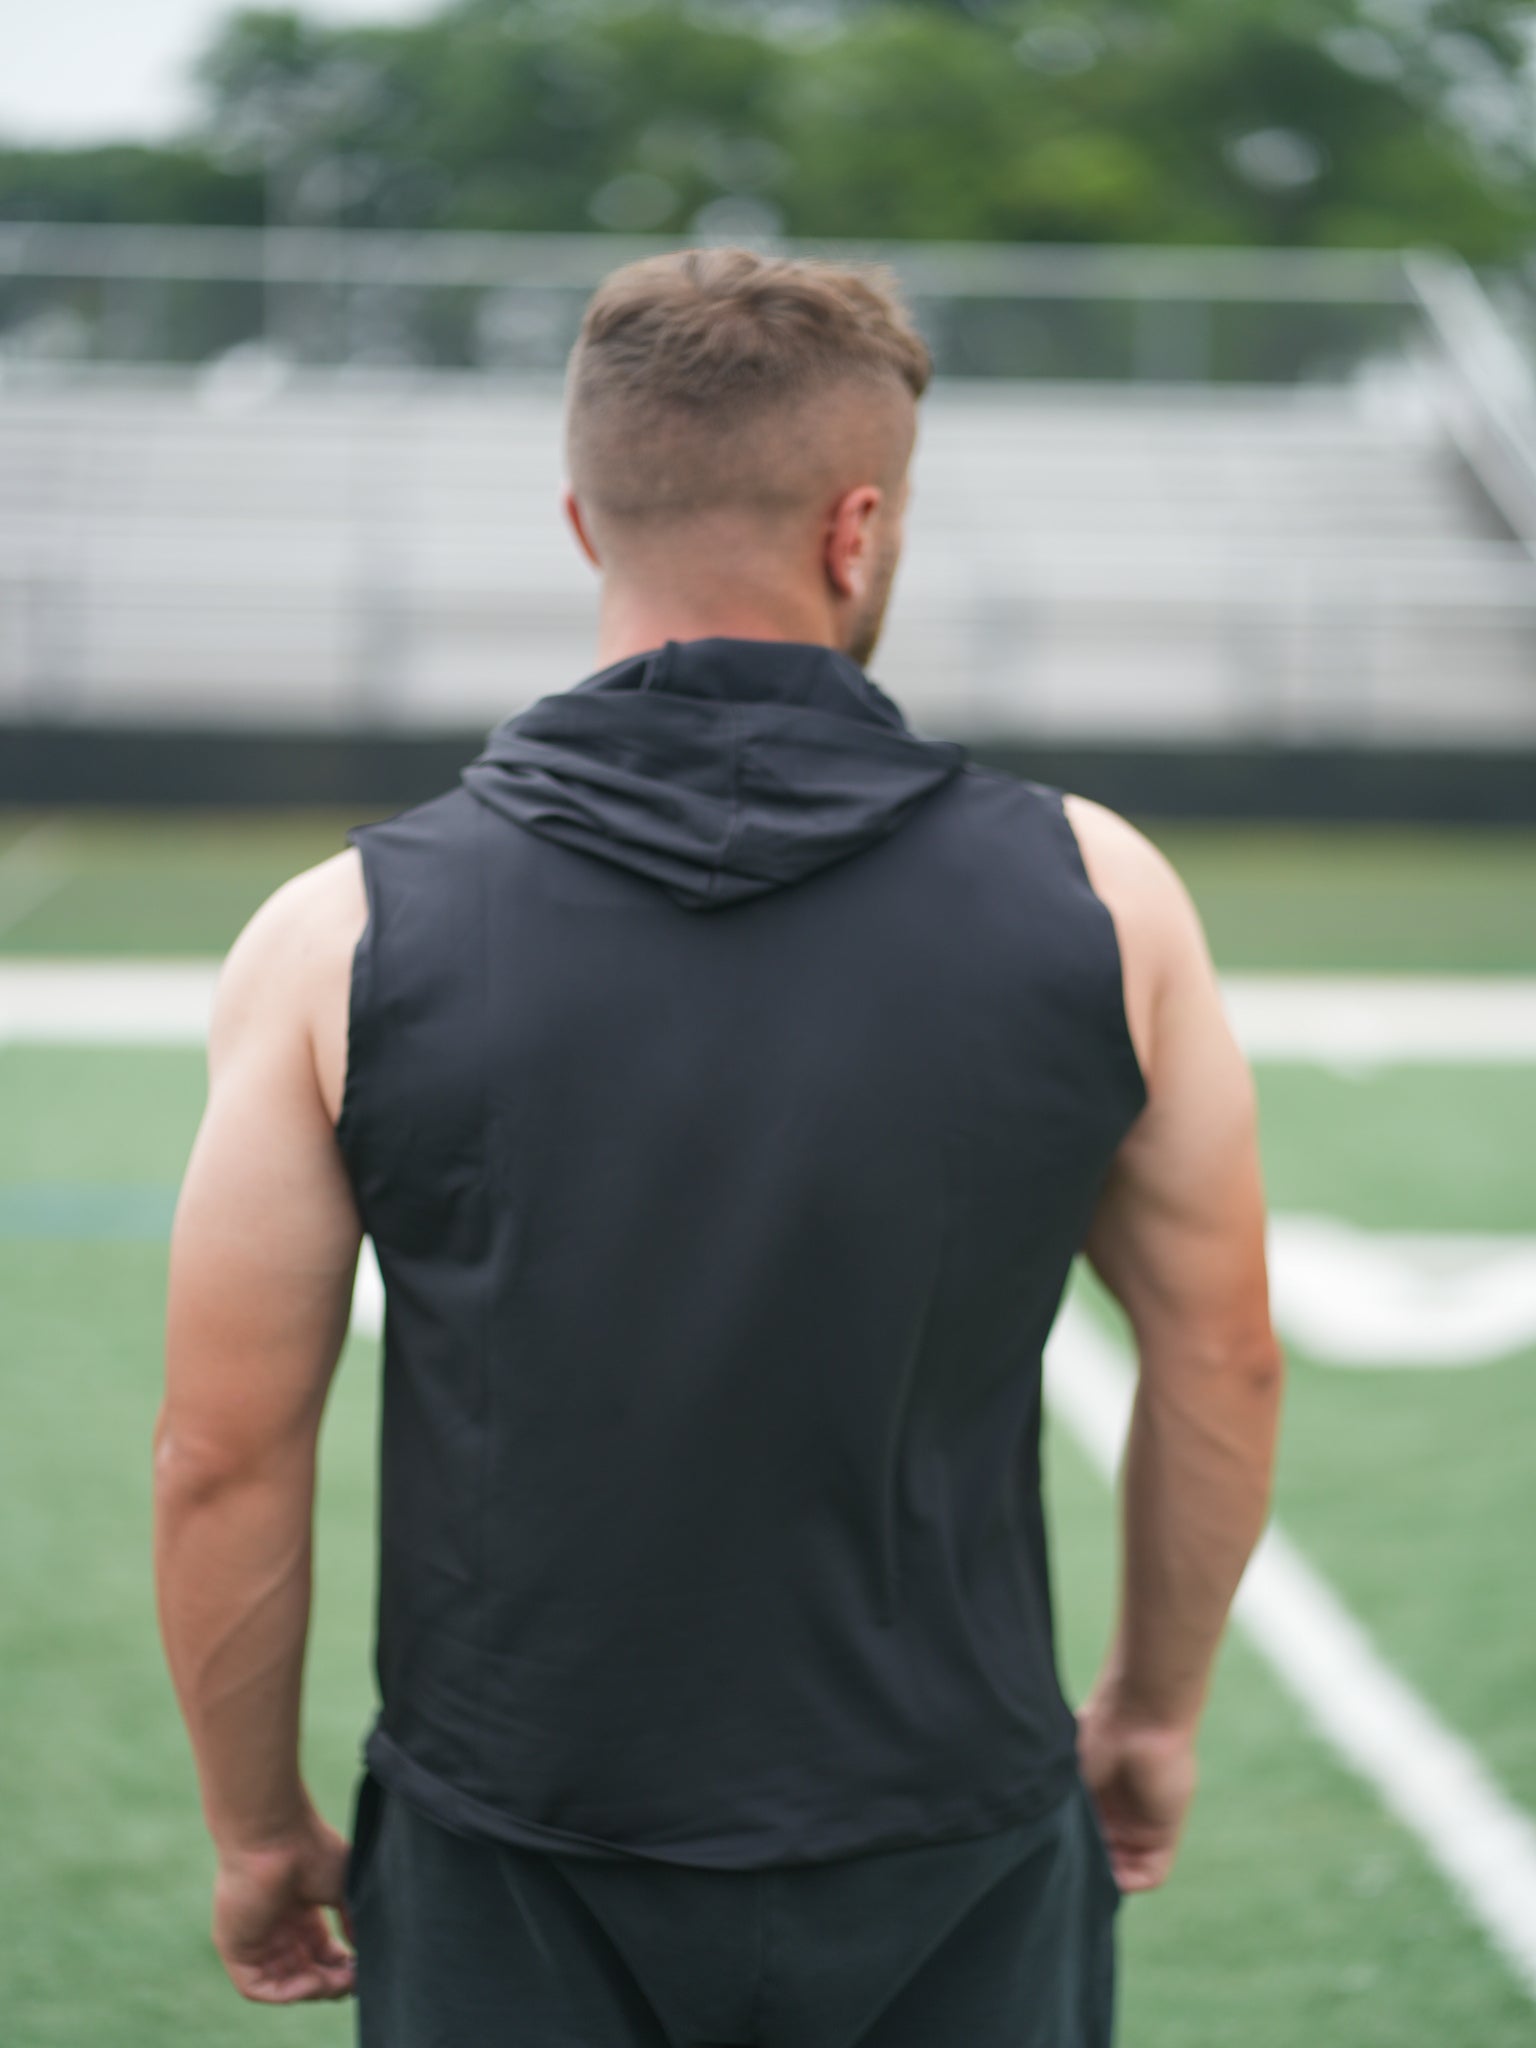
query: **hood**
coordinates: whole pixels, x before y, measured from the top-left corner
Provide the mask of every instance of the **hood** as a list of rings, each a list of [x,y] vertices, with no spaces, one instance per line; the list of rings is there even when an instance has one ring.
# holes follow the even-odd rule
[[[923,800],[952,779],[968,761],[963,746],[912,734],[899,709],[850,658],[822,645],[715,638],[666,644],[603,670],[562,693],[545,697],[496,729],[462,779],[478,801],[530,831],[649,878],[688,909],[716,909],[790,885],[891,835]]]

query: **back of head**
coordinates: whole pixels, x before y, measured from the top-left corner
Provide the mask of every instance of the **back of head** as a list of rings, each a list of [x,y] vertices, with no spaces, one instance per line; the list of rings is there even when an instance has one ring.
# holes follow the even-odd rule
[[[596,535],[611,547],[643,534],[656,536],[695,521],[722,517],[772,524],[812,517],[853,485],[873,483],[894,492],[905,474],[915,430],[915,404],[932,376],[928,350],[902,308],[886,272],[763,256],[740,247],[682,251],[631,264],[610,276],[590,301],[569,369],[566,451],[573,491]]]

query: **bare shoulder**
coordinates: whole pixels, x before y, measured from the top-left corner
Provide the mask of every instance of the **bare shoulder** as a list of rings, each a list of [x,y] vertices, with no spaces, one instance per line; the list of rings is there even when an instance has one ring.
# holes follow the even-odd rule
[[[1186,893],[1176,870],[1152,840],[1117,812],[1093,800],[1069,792],[1062,799],[1095,891],[1105,898],[1113,911],[1122,906],[1129,912],[1148,914]]]
[[[212,1058],[253,1034],[272,1034],[317,1044],[341,1031],[343,1044],[352,955],[368,918],[360,855],[350,848],[284,882],[255,912],[232,946],[219,978],[210,1044]]]
[[[1191,942],[1203,948],[1203,930],[1191,896],[1178,871],[1153,841],[1119,813],[1090,799],[1067,793],[1063,800],[1092,886],[1112,911],[1123,944],[1144,941],[1154,950]]]
[[[302,981],[308,972],[339,950],[350,952],[366,923],[367,907],[360,857],[350,848],[289,879],[264,901],[239,934],[225,962],[223,981],[236,986],[257,981],[268,985],[274,976],[283,982]]]
[[[1181,984],[1210,982],[1214,975],[1198,913],[1177,870],[1150,838],[1117,812],[1093,800],[1066,793],[1062,799],[1091,885],[1111,913],[1120,950],[1127,1021],[1143,1069],[1150,1072],[1157,1018],[1165,997]]]

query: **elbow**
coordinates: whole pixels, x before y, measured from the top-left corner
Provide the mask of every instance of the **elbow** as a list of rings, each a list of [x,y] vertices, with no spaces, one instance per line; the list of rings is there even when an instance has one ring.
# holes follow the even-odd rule
[[[237,1455],[232,1447],[179,1431],[162,1416],[154,1435],[152,1466],[154,1499],[161,1516],[193,1511],[224,1495],[250,1477],[245,1459]]]
[[[1272,1327],[1266,1326],[1265,1330],[1236,1355],[1233,1368],[1257,1395],[1278,1403],[1284,1388],[1286,1371],[1284,1350]]]
[[[220,1492],[228,1476],[216,1460],[192,1454],[174,1436],[157,1432],[153,1456],[153,1494],[157,1517],[163,1521],[204,1504]]]
[[[1283,1350],[1273,1331],[1267,1328],[1257,1333],[1247,1335],[1215,1351],[1209,1362],[1211,1371],[1257,1414],[1270,1414],[1278,1410],[1283,1395],[1286,1369]]]
[[[1266,1316],[1235,1323],[1186,1323],[1165,1330],[1155,1346],[1143,1346],[1133,1430],[1197,1476],[1221,1473],[1236,1512],[1256,1535],[1270,1512],[1275,1476],[1275,1459],[1285,1377],[1284,1352]]]
[[[153,1491],[157,1509],[163,1517],[191,1512],[246,1492],[260,1492],[285,1499],[307,1493],[313,1488],[317,1448],[316,1432],[308,1428],[258,1434],[234,1424],[226,1428],[179,1420],[163,1409],[154,1431],[152,1459]]]
[[[1224,1390],[1247,1396],[1260,1405],[1277,1405],[1283,1391],[1286,1370],[1284,1352],[1272,1325],[1267,1320],[1235,1326],[1202,1326],[1186,1322],[1151,1333],[1139,1333],[1138,1343],[1144,1374],[1154,1382]]]

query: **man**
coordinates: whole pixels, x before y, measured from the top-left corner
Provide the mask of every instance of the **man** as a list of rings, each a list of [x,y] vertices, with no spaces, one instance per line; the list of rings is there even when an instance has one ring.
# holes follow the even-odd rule
[[[173,1231],[166,1394],[155,1447],[161,1625],[218,1853],[213,1938],[238,1989],[271,2003],[357,1994],[366,2048],[773,2044],[775,2048],[1101,2048],[1110,2039],[1115,1906],[1167,1877],[1195,1782],[1193,1740],[1226,1611],[1265,1514],[1282,1369],[1268,1314],[1253,1096],[1191,902],[1165,860],[1124,820],[1085,800],[978,768],[958,745],[919,737],[866,675],[895,571],[926,351],[880,277],[717,249],[632,265],[595,294],[569,371],[567,516],[603,581],[597,672],[501,726],[456,790],[381,825],[274,895],[237,941],[221,977],[210,1044],[210,1094]],[[348,1847],[307,1798],[298,1746],[316,1440],[365,1229],[387,1287],[376,1720]],[[1126,1471],[1121,1615],[1101,1678],[1075,1720],[1057,1688],[1038,1466],[1041,1349],[1080,1248],[1127,1310],[1141,1365]]]

